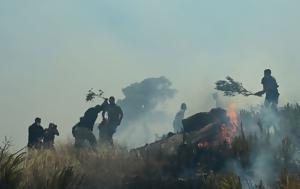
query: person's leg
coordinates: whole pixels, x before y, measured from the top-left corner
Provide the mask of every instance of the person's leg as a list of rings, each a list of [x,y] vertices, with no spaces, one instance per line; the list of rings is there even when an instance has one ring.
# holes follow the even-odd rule
[[[75,138],[75,148],[79,148],[78,149],[83,147],[84,141],[82,138],[76,137]]]
[[[75,148],[82,148],[84,145],[84,139],[85,141],[84,136],[84,129],[82,128],[78,128],[80,127],[76,128],[74,132],[75,142]]]
[[[109,144],[112,146],[114,146],[113,139],[113,135],[110,135],[108,139]]]
[[[110,129],[108,133],[108,140],[107,140],[109,145],[114,146],[113,137],[113,136],[115,133],[118,126],[118,124],[116,123],[111,123],[110,125]]]
[[[99,133],[99,144],[104,145],[106,145],[108,136],[107,135],[108,131],[107,127],[108,128],[107,126],[103,126]]]
[[[90,131],[87,131],[86,136],[86,138],[92,147],[95,147],[97,145],[97,141],[96,138],[92,132],[93,131],[88,130]]]
[[[264,104],[266,108],[269,108],[270,106],[270,100],[267,98],[266,97]]]

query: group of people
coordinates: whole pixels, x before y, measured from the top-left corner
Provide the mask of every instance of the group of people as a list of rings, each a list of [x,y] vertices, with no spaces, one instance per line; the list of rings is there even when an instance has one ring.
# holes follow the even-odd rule
[[[95,147],[97,143],[96,137],[93,133],[94,126],[99,114],[102,112],[102,122],[98,125],[99,133],[99,143],[104,144],[113,145],[113,136],[115,133],[118,126],[120,125],[123,118],[123,112],[121,108],[117,105],[113,96],[112,95],[109,99],[105,99],[103,103],[94,107],[88,109],[80,119],[80,120],[72,129],[72,133],[75,139],[75,147],[79,148],[84,147],[87,141],[90,145],[90,146]],[[50,123],[48,128],[44,129],[41,125],[41,118],[36,118],[34,123],[29,127],[29,131],[28,148],[34,148],[39,149],[43,147],[46,148],[54,148],[54,142],[55,136],[59,136],[56,124]],[[263,90],[259,92],[255,93],[255,95],[260,96],[266,94],[265,102],[265,106],[275,110],[277,109],[279,94],[278,89],[278,85],[275,78],[271,74],[271,70],[267,68],[264,72],[264,76],[261,82],[263,86]],[[184,118],[185,113],[187,109],[187,105],[184,102],[181,106],[180,111],[176,114],[175,119],[173,123],[175,133],[179,133],[183,131],[182,121]]]
[[[98,125],[99,133],[99,143],[104,144],[113,145],[113,136],[115,133],[118,126],[120,125],[123,118],[123,112],[121,108],[117,105],[113,96],[103,101],[102,105],[98,105],[89,109],[85,112],[84,116],[80,118],[80,120],[72,129],[72,133],[75,138],[75,147],[80,148],[85,146],[86,142],[88,142],[90,146],[95,147],[97,143],[96,137],[93,133],[94,126],[99,114],[102,112],[102,122]]]
[[[276,80],[272,75],[272,73],[270,69],[265,69],[264,72],[264,76],[261,81],[261,83],[263,87],[262,91],[259,91],[253,95],[260,96],[260,97],[265,94],[265,101],[264,103],[265,107],[271,110],[276,112],[279,98],[280,95],[278,90],[279,86]],[[174,133],[180,133],[183,131],[183,127],[182,120],[184,119],[186,110],[187,110],[187,105],[184,103],[182,103],[180,109],[177,113],[173,122]],[[217,94],[212,95],[216,101],[216,106],[218,107],[220,103],[218,100]]]
[[[56,125],[54,123],[50,123],[48,127],[44,129],[41,125],[41,118],[36,118],[33,124],[30,126],[28,131],[29,135],[28,140],[28,148],[33,149],[39,149],[43,148],[48,149],[54,149],[54,144],[55,136],[59,136],[59,132]]]
[[[75,139],[75,147],[78,148],[84,147],[88,142],[90,146],[95,147],[97,143],[96,137],[93,133],[94,126],[99,114],[102,112],[102,122],[98,125],[99,131],[99,141],[103,144],[113,145],[113,136],[116,131],[117,127],[120,125],[123,118],[123,112],[121,108],[117,105],[113,96],[108,99],[105,99],[103,103],[94,107],[88,109],[80,119],[80,120],[72,129],[72,133]],[[28,140],[28,148],[35,149],[54,149],[54,144],[55,136],[60,136],[56,124],[50,123],[48,128],[44,129],[41,125],[41,118],[36,118],[34,123],[30,126],[28,131],[29,135]]]

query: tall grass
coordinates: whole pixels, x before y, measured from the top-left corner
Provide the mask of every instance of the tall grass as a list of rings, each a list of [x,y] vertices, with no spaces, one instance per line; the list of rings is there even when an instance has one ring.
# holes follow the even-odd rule
[[[16,188],[21,181],[22,179],[22,173],[23,169],[22,165],[24,161],[24,153],[13,154],[9,154],[8,152],[10,145],[10,144],[6,139],[3,144],[0,148],[0,188],[7,189],[12,189]]]
[[[293,189],[300,188],[300,168],[298,168],[293,160],[293,154],[298,150],[295,138],[300,137],[299,127],[300,119],[300,109],[299,105],[288,105],[279,110],[280,118],[280,126],[285,132],[284,134],[276,135],[282,142],[275,146],[270,147],[271,139],[269,133],[265,132],[262,124],[261,134],[248,134],[244,131],[233,140],[232,148],[221,147],[214,149],[200,150],[195,147],[187,147],[180,153],[184,158],[175,156],[173,157],[163,155],[142,157],[135,154],[122,147],[118,146],[113,148],[105,146],[99,146],[95,151],[89,149],[75,150],[71,144],[63,144],[56,146],[56,150],[32,150],[25,152],[19,152],[14,154],[9,152],[10,144],[7,140],[0,148],[0,189],[136,189],[163,189],[161,188],[186,189],[200,188],[207,189],[241,189],[242,185],[239,177],[232,173],[222,169],[222,165],[231,159],[241,162],[243,168],[247,169],[251,164],[251,155],[254,150],[257,153],[267,153],[263,150],[270,148],[268,152],[274,152],[274,164],[281,168],[282,172],[278,178],[274,178],[275,182],[266,184],[264,180],[251,188]],[[251,125],[260,128],[259,122],[260,116],[259,112],[250,111],[244,111],[243,114]],[[214,170],[215,166],[216,162],[221,164]],[[243,126],[247,129],[247,123]],[[288,134],[292,133],[294,138]]]

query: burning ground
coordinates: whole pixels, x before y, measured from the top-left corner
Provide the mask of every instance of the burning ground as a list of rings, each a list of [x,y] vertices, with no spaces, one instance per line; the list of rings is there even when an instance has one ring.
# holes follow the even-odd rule
[[[202,136],[193,142],[181,143],[169,153],[170,149],[175,146],[166,141],[178,141],[178,135],[171,135],[155,143],[159,148],[150,150],[150,145],[143,148],[131,151],[119,146],[114,149],[102,146],[95,152],[90,150],[76,151],[69,145],[65,144],[57,147],[56,152],[48,151],[34,151],[26,154],[9,152],[9,143],[2,144],[0,158],[0,188],[12,189],[17,188],[32,189],[75,188],[73,189],[124,188],[128,189],[141,188],[193,188],[232,189],[247,188],[294,189],[300,188],[300,157],[298,148],[300,132],[299,128],[300,118],[300,105],[287,105],[280,108],[276,115],[261,108],[249,110],[243,110],[238,113],[234,106],[229,107],[227,113],[229,120],[229,125],[221,124],[219,128],[213,124],[207,125],[197,130],[185,136],[187,140],[193,141],[194,136]]]

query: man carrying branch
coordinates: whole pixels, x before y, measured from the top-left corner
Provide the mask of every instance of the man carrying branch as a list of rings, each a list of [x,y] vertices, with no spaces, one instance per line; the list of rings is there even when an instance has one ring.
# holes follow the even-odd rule
[[[264,76],[262,79],[261,83],[263,86],[263,90],[259,92],[255,93],[255,95],[260,96],[261,96],[264,94],[266,94],[265,101],[265,106],[277,109],[278,102],[279,96],[278,88],[279,86],[277,83],[276,79],[271,75],[271,71],[270,69],[266,69],[264,72]]]
[[[238,94],[245,96],[249,96],[253,95],[261,97],[262,95],[266,94],[265,102],[265,106],[273,109],[276,110],[277,108],[279,96],[278,88],[279,86],[277,83],[276,79],[271,75],[271,70],[267,68],[264,72],[264,76],[262,79],[261,83],[263,86],[263,90],[256,93],[253,93],[249,91],[243,87],[242,83],[236,81],[232,78],[228,76],[227,75],[226,80],[220,80],[215,83],[216,85],[216,90],[224,92],[224,96],[235,96]]]
[[[84,146],[85,141],[88,141],[91,146],[94,147],[96,146],[97,142],[95,137],[93,133],[93,128],[99,113],[105,110],[108,103],[106,99],[102,104],[103,105],[97,105],[94,107],[90,108],[85,112],[83,117],[80,118],[80,122],[75,125],[72,129],[73,136],[75,137],[75,147],[80,148]]]

